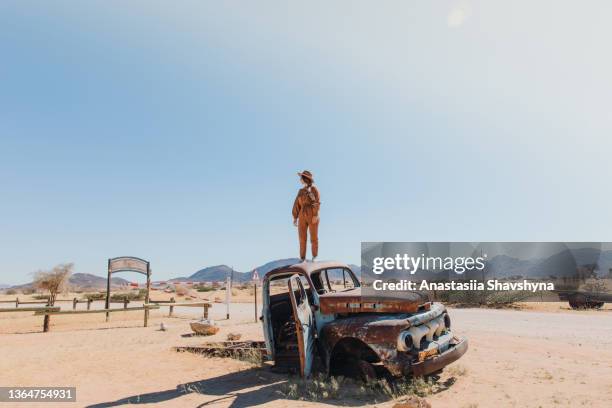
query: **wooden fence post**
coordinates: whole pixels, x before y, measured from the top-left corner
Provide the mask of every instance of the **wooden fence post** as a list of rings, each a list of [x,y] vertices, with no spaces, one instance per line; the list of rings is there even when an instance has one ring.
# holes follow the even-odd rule
[[[15,303],[15,307],[18,308],[19,306],[19,299],[17,296]]]
[[[127,304],[128,306],[129,300],[126,298],[128,297],[124,298],[124,309],[127,309]]]
[[[169,308],[169,315],[167,316],[171,317],[173,313],[174,308],[175,307],[171,305]],[[173,297],[172,296],[170,300],[173,304],[175,302],[175,298]]]
[[[73,300],[73,310],[76,310],[76,308],[78,301],[76,297]]]
[[[203,315],[204,319],[208,319],[208,305],[206,305],[205,304],[204,309]]]
[[[91,304],[93,301],[94,300],[90,298],[88,299],[87,300],[87,310],[90,310],[91,306]]]
[[[50,321],[50,316],[47,314],[44,315],[43,326],[43,332],[47,332],[49,331]],[[46,307],[50,307],[50,303],[49,301],[46,305]]]

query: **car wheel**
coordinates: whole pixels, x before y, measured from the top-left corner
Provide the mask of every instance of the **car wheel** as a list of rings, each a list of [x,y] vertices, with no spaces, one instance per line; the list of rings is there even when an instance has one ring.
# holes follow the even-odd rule
[[[373,381],[377,379],[377,374],[374,366],[366,361],[360,359],[357,363],[358,373],[359,371],[359,376],[361,380],[367,383]]]
[[[568,299],[570,306],[573,309],[583,309],[587,307],[587,301],[585,296],[577,294],[572,296]]]
[[[604,302],[590,301],[588,301],[586,306],[589,308],[594,309],[599,309],[604,306]]]

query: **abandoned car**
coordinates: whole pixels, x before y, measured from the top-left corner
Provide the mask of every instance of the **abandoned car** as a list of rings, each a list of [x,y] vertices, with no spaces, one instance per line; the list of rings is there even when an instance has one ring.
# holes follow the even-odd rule
[[[337,262],[304,262],[299,264],[278,268],[267,273],[263,281],[263,310],[262,317],[267,353],[274,362],[274,367],[277,371],[296,372],[308,377],[317,363],[326,374],[358,377],[367,380],[380,375],[401,376],[419,376],[434,373],[461,357],[467,350],[467,340],[458,338],[452,334],[450,317],[442,304],[430,302],[424,293],[410,292],[400,298],[362,298],[360,283],[348,265]]]

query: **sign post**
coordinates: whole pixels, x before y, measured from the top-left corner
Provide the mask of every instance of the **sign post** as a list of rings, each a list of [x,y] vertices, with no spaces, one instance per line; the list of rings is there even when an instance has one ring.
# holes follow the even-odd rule
[[[105,309],[109,310],[110,306],[110,294],[111,274],[112,274],[111,269],[111,259],[108,259],[107,274],[107,286],[106,290]],[[106,312],[106,322],[110,321],[109,320],[109,312]]]
[[[258,309],[257,304],[257,284],[259,280],[259,277],[258,272],[255,268],[252,275],[252,279],[254,287],[254,312],[255,322],[257,322],[257,313]]]
[[[150,263],[142,259],[135,257],[118,257],[116,258],[108,259],[108,270],[106,296],[105,307],[108,311],[110,307],[110,297],[111,277],[113,273],[122,272],[134,272],[146,275],[147,283],[146,283],[145,306],[149,303],[150,298],[151,274]],[[145,307],[144,316],[144,326],[147,327],[149,315],[149,309]],[[109,312],[106,312],[106,321],[109,321]]]
[[[226,317],[228,321],[230,317],[230,313],[231,291],[231,279],[229,275],[226,279]]]

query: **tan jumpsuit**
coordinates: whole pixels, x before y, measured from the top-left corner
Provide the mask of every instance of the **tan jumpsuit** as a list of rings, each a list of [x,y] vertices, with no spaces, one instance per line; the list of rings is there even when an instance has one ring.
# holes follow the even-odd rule
[[[318,230],[319,220],[313,221],[314,217],[318,217],[320,205],[320,195],[318,190],[313,184],[310,188],[311,192],[314,197],[314,202],[309,196],[308,191],[308,187],[304,187],[300,189],[295,200],[292,211],[294,220],[298,218],[298,231],[300,250],[300,259],[306,259],[306,250],[307,232],[309,231],[310,235],[311,249],[313,258],[318,256]]]

